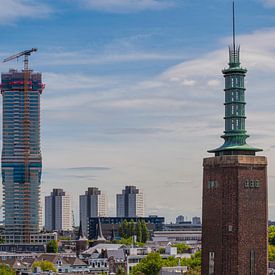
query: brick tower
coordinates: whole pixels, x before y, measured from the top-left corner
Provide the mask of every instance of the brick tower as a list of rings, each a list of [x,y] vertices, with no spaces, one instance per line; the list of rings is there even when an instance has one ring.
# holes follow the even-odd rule
[[[267,176],[266,172],[267,162],[266,157],[256,156],[256,152],[263,150],[252,147],[245,142],[248,137],[245,128],[245,93],[244,80],[247,70],[240,66],[240,48],[235,46],[235,34],[234,3],[233,5],[233,44],[229,49],[229,67],[222,72],[225,78],[225,131],[222,137],[225,141],[222,146],[208,152],[215,153],[215,157],[205,158],[203,162],[203,200],[202,261],[202,275],[209,275],[267,275]]]

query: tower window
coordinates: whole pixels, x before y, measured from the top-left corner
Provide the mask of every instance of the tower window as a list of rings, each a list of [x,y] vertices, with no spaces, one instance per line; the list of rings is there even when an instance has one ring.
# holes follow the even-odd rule
[[[208,181],[208,189],[214,189],[218,187],[218,182],[216,181]]]
[[[255,252],[256,251],[252,250],[250,252],[250,275],[255,275]]]
[[[209,252],[209,275],[214,275],[215,272],[214,267],[215,263],[214,259],[215,261],[214,257],[214,255],[215,257],[214,252]]]

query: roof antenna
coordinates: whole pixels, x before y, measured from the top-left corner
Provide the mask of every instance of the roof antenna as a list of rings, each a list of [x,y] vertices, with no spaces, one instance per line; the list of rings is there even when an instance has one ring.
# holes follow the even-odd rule
[[[233,0],[233,46],[234,56],[236,52],[235,34],[235,3]]]

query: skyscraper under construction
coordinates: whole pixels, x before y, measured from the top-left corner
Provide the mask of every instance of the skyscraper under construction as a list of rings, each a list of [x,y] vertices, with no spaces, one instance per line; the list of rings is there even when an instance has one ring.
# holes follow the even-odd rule
[[[2,160],[3,201],[4,210],[5,238],[7,242],[16,243],[25,243],[30,241],[30,235],[38,232],[41,220],[40,201],[40,196],[41,174],[42,164],[40,146],[40,96],[44,87],[41,80],[41,73],[35,73],[28,68],[28,57],[32,51],[36,51],[36,48],[31,50],[23,52],[8,59],[6,61],[23,56],[25,57],[24,62],[24,70],[20,71],[15,70],[11,70],[7,73],[2,73],[1,78],[1,91],[3,98],[3,137]]]

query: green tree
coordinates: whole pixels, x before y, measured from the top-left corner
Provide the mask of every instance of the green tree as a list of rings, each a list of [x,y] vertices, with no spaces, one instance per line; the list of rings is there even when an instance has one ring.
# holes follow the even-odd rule
[[[175,244],[172,246],[177,248],[177,252],[181,254],[187,252],[190,248],[191,247],[184,243],[177,243],[179,244]]]
[[[123,220],[121,228],[121,233],[120,237],[124,238],[128,238],[129,237],[128,234],[128,225],[129,227],[127,220]]]
[[[33,263],[32,267],[33,271],[35,267],[40,267],[42,271],[51,271],[55,272],[57,271],[53,263],[49,261],[37,261]]]
[[[181,264],[182,266],[186,266],[192,269],[200,268],[201,266],[201,251],[199,251],[197,252],[190,257],[192,258],[184,258],[181,260]]]
[[[161,254],[165,254],[165,250],[166,251],[164,247],[160,247],[157,252]]]
[[[268,231],[269,231],[268,236],[269,244],[271,245],[275,245],[275,226],[269,226]]]
[[[136,235],[135,228],[135,224],[133,220],[131,220],[128,227],[128,235],[129,237],[132,236]]]
[[[149,253],[148,256],[142,259],[139,264],[138,264],[132,268],[131,275],[140,275],[140,273],[147,275],[158,275],[158,274],[160,270],[163,265],[163,261],[159,253]]]
[[[119,275],[127,275],[127,273],[123,267],[119,266],[116,274]]]
[[[275,246],[271,245],[269,245],[268,248],[268,255],[269,261],[275,261]]]
[[[58,251],[58,244],[56,240],[52,240],[48,242],[46,248],[47,253],[57,253]]]
[[[193,268],[188,271],[188,275],[201,275],[201,267],[197,267]]]
[[[136,228],[137,242],[142,242],[142,228],[141,223],[139,220],[136,224]]]
[[[140,240],[144,243],[148,242],[146,241],[149,240],[149,232],[146,224],[144,220],[142,220],[141,225],[142,235],[142,239]]]
[[[15,271],[9,266],[4,264],[0,264],[0,275],[15,275]]]

